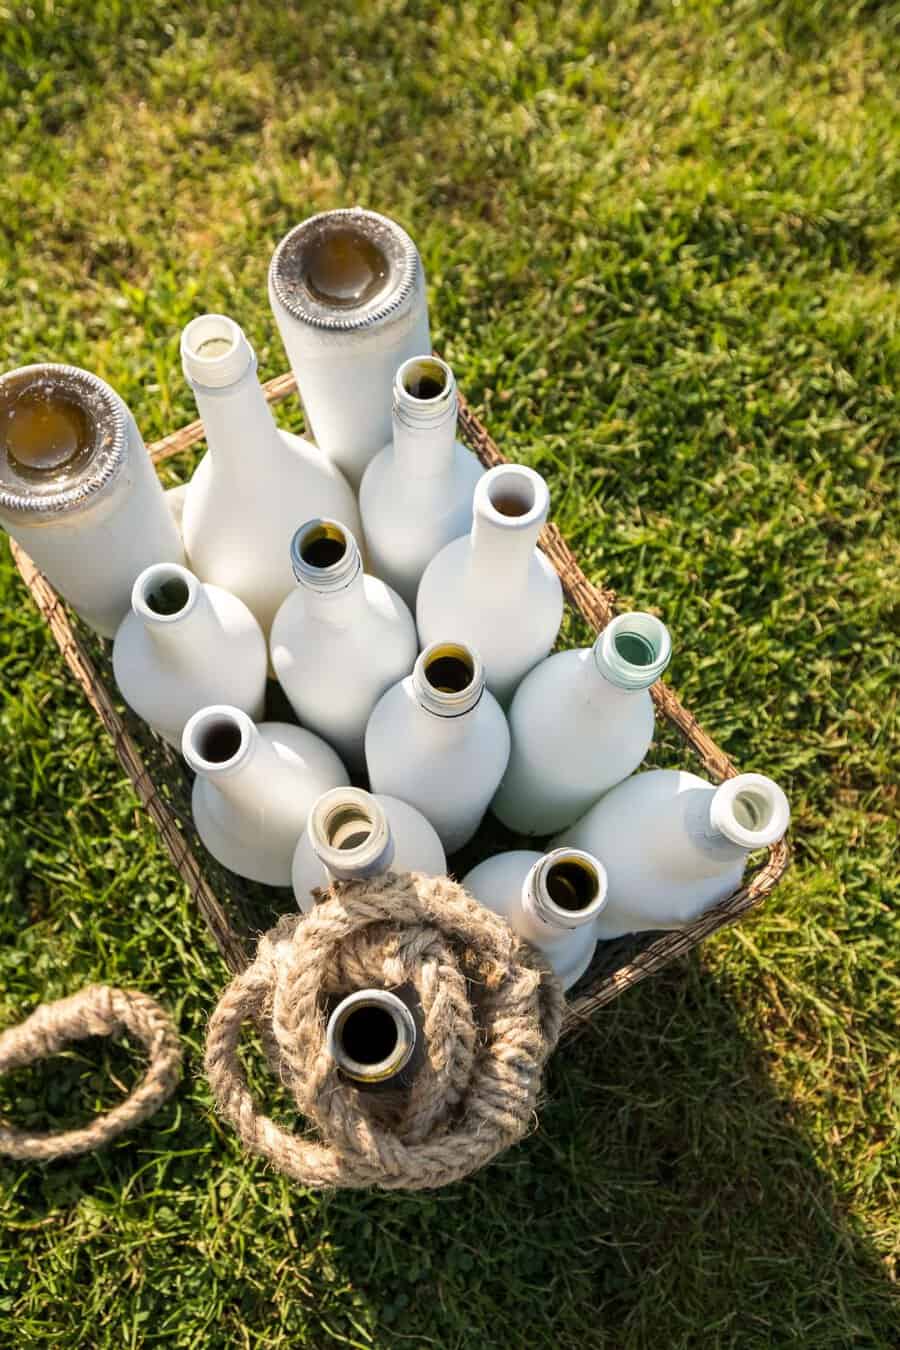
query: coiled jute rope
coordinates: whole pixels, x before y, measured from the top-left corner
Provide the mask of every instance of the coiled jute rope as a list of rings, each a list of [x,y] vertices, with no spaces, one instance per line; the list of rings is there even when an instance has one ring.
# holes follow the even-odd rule
[[[71,1042],[93,1036],[117,1037],[127,1033],[146,1046],[150,1063],[143,1079],[123,1103],[80,1128],[58,1133],[31,1133],[0,1122],[0,1153],[21,1160],[48,1161],[70,1157],[99,1148],[152,1115],[171,1094],[179,1079],[182,1051],[174,1024],[163,1008],[145,993],[97,985],[87,987],[72,996],[39,1006],[25,1021],[0,1033],[0,1074],[25,1066],[52,1055]]]
[[[565,1004],[561,986],[542,957],[447,877],[387,874],[363,881],[335,882],[308,916],[287,916],[261,938],[254,963],[227,987],[209,1023],[205,1065],[216,1103],[246,1147],[295,1180],[312,1187],[370,1187],[416,1189],[442,1186],[467,1175],[523,1136],[532,1121],[544,1062],[558,1039]],[[396,988],[413,985],[421,1008],[425,1054],[409,1087],[385,1095],[363,1091],[344,1078],[325,1048],[325,1001],[365,987]],[[259,1029],[268,1058],[318,1138],[288,1132],[256,1108],[238,1052],[242,1029],[248,1022]]]

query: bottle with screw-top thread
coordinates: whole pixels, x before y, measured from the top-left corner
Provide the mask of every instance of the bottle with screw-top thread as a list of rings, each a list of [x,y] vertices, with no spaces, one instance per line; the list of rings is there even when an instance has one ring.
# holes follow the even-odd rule
[[[291,545],[291,558],[297,585],[280,607],[272,625],[270,647],[273,668],[299,720],[332,743],[352,769],[364,767],[364,732],[372,709],[385,690],[412,670],[418,645],[414,620],[400,597],[376,577],[364,574],[358,546],[349,529],[335,520],[314,519],[297,529]]]
[[[750,772],[727,780],[717,787],[691,772],[659,769],[637,774],[614,787],[576,823],[562,831],[555,841],[558,846],[582,848],[602,858],[608,875],[608,902],[598,921],[598,936],[607,939],[638,931],[680,929],[739,887],[749,853],[773,844],[786,833],[791,812],[783,790],[768,777]]]
[[[590,853],[576,849],[558,848],[546,854],[524,850],[514,850],[494,856],[477,865],[463,878],[463,885],[482,905],[503,917],[516,932],[543,953],[566,989],[575,983],[589,967],[597,942],[597,921],[607,901],[607,880],[604,866]]]
[[[415,808],[395,797],[372,794],[353,787],[339,787],[326,793],[314,804],[294,854],[292,869],[292,883],[298,907],[308,913],[314,905],[314,891],[328,886],[331,879],[348,880],[378,875],[389,870],[399,873],[419,872],[433,877],[446,873],[446,860],[439,837],[430,822]]]
[[[338,470],[317,448],[302,438],[278,429],[258,379],[255,353],[239,326],[224,315],[207,314],[190,321],[181,337],[183,371],[193,391],[209,448],[190,480],[183,504],[183,534],[191,568],[201,578],[237,595],[252,610],[266,636],[279,605],[295,587],[289,548],[298,521],[320,515],[341,519],[352,532],[360,533],[359,517],[354,495]]]
[[[544,478],[526,466],[503,464],[488,471],[475,485],[472,533],[447,544],[427,566],[419,584],[416,612],[420,641],[425,644],[445,638],[474,646],[483,661],[487,686],[505,708],[520,680],[534,665],[548,655],[556,639],[564,612],[560,579],[547,558],[535,546],[549,510],[549,493]]]
[[[598,636],[593,647],[555,653],[539,664],[520,683],[508,712],[512,745],[509,765],[490,809],[510,829],[522,834],[547,835],[573,823],[605,792],[633,772],[643,760],[652,742],[655,721],[650,686],[662,675],[670,660],[671,644],[666,626],[649,613],[619,614]]]
[[[473,490],[485,471],[475,455],[456,439],[458,400],[453,372],[446,363],[431,355],[413,357],[398,368],[393,385],[393,440],[368,464],[360,490],[360,508],[372,570],[414,607],[419,581],[428,563],[448,542],[471,531]]]
[[[277,246],[269,270],[269,299],[297,385],[311,433],[320,449],[340,468],[356,491],[369,461],[391,438],[391,389],[395,371],[408,358],[431,350],[424,271],[415,243],[397,223],[375,212],[356,207],[318,213],[292,229]]]
[[[129,608],[134,579],[149,564],[162,561],[178,564],[185,560],[179,532],[133,416],[117,393],[101,379],[77,367],[50,363],[24,367],[0,377],[0,524],[21,545],[54,586],[94,631],[111,639]]]
[[[374,708],[366,731],[365,748],[372,792],[398,797],[416,807],[434,826],[448,855],[463,847],[474,835],[499,782],[509,755],[509,732],[503,711],[485,686],[482,664],[475,650],[455,641],[430,644],[418,657],[412,674],[386,692]]]

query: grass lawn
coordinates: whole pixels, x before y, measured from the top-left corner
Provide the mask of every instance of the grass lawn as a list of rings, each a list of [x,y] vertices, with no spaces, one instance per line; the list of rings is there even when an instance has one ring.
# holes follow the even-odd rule
[[[200,1069],[204,1022],[227,973],[3,550],[0,574],[2,688],[0,1026],[93,979],[142,987],[176,1012],[190,1056],[184,1085],[153,1121],[101,1154],[43,1168],[0,1162],[0,1345],[25,1347],[652,1347],[892,1347],[900,1343],[900,1312],[890,1284],[898,1254],[897,922],[887,894],[895,875],[890,615],[897,598],[896,485],[888,463],[898,438],[898,5],[789,0],[434,5],[383,0],[201,6],[146,0],[0,2],[0,338],[3,369],[45,358],[85,365],[121,391],[149,440],[194,416],[177,357],[179,329],[197,311],[225,309],[248,329],[266,378],[286,367],[265,298],[268,255],[285,228],[313,210],[360,201],[399,217],[418,240],[428,270],[434,338],[505,451],[548,476],[555,515],[593,576],[669,622],[677,649],[668,678],[739,765],[778,777],[793,801],[795,860],[789,878],[759,915],[620,999],[552,1063],[538,1132],[477,1178],[433,1195],[319,1195],[299,1190],[244,1156],[214,1115]],[[128,1089],[140,1065],[125,1049],[93,1046],[2,1082],[0,1108],[40,1129],[81,1120]]]

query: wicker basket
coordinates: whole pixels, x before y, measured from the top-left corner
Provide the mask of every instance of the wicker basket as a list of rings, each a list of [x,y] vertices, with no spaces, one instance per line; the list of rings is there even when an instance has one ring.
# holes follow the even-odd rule
[[[115,751],[161,835],[172,862],[187,886],[231,970],[241,970],[251,957],[254,935],[269,926],[277,914],[293,909],[292,895],[246,882],[222,868],[206,851],[193,828],[190,809],[191,776],[183,762],[120,702],[112,676],[111,644],[96,637],[71,613],[27,555],[12,542],[16,564],[72,672],[113,741]],[[573,1031],[583,1019],[633,985],[700,943],[709,934],[736,921],[774,889],[786,870],[789,853],[783,839],[769,848],[763,861],[747,875],[741,889],[678,932],[640,934],[599,944],[593,964],[571,994],[566,1030]],[[718,782],[737,773],[734,767],[665,683],[651,688],[659,724],[652,759],[684,762],[686,741],[711,779]],[[591,633],[601,630],[615,614],[613,592],[595,587],[585,577],[559,530],[552,523],[543,530],[540,544],[560,575],[576,625],[583,620]],[[523,845],[490,816],[459,862],[460,873],[500,847],[534,846],[533,840]],[[460,399],[460,436],[488,468],[505,460],[480,422]],[[203,439],[202,423],[196,421],[149,447],[156,463],[187,451]],[[295,389],[293,377],[285,374],[264,387],[270,403],[284,398]],[[273,688],[271,716],[291,717],[290,709]]]

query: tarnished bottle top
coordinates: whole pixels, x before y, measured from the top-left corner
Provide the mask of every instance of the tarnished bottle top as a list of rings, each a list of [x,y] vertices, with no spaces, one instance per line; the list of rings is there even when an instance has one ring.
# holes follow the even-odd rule
[[[103,380],[77,367],[50,363],[24,367],[0,377],[0,511],[38,522],[81,509],[115,480],[124,462],[127,443],[126,411],[120,399]]]
[[[273,292],[286,311],[297,320],[323,330],[350,331],[375,326],[400,311],[411,300],[421,276],[421,264],[416,246],[406,232],[395,222],[375,212],[356,207],[319,213],[293,228],[278,244],[269,269]]]

